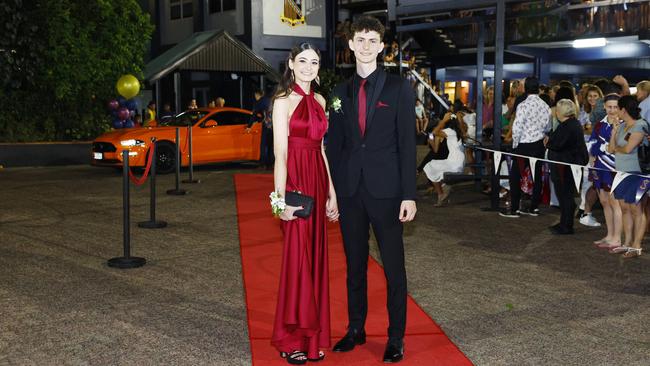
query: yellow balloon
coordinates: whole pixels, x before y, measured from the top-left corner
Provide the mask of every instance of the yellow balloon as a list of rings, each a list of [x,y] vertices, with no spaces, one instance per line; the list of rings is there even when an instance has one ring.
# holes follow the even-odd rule
[[[126,99],[130,99],[138,95],[140,88],[140,84],[137,78],[130,74],[126,74],[121,77],[117,82],[116,86],[118,93]]]

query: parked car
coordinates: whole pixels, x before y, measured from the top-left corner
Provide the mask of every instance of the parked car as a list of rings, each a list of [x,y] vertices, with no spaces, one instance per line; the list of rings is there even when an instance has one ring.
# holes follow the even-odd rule
[[[181,166],[187,166],[189,162],[188,127],[192,128],[193,161],[195,165],[233,161],[259,161],[260,150],[261,128],[259,123],[254,124],[250,131],[246,131],[247,124],[253,112],[247,110],[227,107],[228,108],[205,108],[186,111],[164,121],[155,123],[156,127],[147,127],[120,129],[103,134],[93,141],[92,156],[92,165],[100,166],[122,167],[122,150],[129,150],[129,167],[146,167],[152,137],[156,137],[156,168],[159,173],[168,173],[174,171],[176,166],[176,154],[175,129],[180,126]]]

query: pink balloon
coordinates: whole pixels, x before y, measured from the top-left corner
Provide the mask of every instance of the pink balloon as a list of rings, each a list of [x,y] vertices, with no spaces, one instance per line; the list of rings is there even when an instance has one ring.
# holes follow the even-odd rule
[[[116,110],[119,106],[119,102],[115,99],[108,101],[108,108],[111,110]]]
[[[124,107],[123,107],[118,110],[118,114],[117,115],[120,120],[126,120],[129,116],[129,112],[128,108]]]

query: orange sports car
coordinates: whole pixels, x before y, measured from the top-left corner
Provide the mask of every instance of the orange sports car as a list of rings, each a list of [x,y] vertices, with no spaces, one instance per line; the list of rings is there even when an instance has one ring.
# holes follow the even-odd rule
[[[146,165],[152,137],[156,137],[156,170],[160,173],[168,173],[174,171],[176,166],[176,152],[175,129],[180,126],[181,166],[188,166],[189,160],[188,129],[192,128],[192,152],[194,165],[233,161],[259,160],[260,153],[261,123],[255,123],[249,131],[245,130],[253,112],[244,109],[224,107],[226,108],[206,108],[186,111],[164,121],[154,123],[157,127],[146,127],[119,129],[104,134],[93,140],[92,157],[92,164],[98,166],[122,167],[122,150],[129,150],[129,167],[142,167]]]

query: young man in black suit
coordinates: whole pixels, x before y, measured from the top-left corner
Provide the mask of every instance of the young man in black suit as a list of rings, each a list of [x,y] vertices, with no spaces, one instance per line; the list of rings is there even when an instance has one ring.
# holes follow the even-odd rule
[[[349,45],[356,58],[356,74],[335,88],[330,113],[327,153],[338,198],[341,226],[347,263],[348,332],[332,349],[338,352],[350,351],[357,345],[365,343],[365,323],[367,312],[367,272],[369,229],[371,223],[378,244],[387,281],[388,294],[387,299],[389,318],[388,339],[383,362],[399,362],[403,357],[403,342],[406,320],[407,283],[404,262],[403,223],[414,220],[416,212],[416,182],[415,101],[414,92],[408,81],[395,75],[389,75],[377,67],[377,56],[383,52],[383,25],[374,17],[362,16],[352,24]]]

